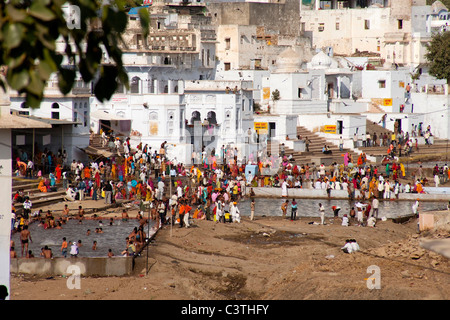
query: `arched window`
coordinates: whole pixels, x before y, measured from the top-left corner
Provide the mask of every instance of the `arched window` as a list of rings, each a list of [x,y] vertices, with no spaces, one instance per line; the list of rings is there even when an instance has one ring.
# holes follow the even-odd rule
[[[51,108],[54,109],[59,109],[59,104],[55,102],[56,103],[52,103]]]
[[[139,77],[135,76],[136,77],[133,77],[131,82],[130,89],[130,93],[139,93],[139,84],[141,79]]]
[[[194,124],[195,121],[201,121],[201,115],[199,111],[195,111],[192,113],[191,120],[191,124]]]
[[[207,119],[210,125],[211,124],[217,124],[216,113],[213,111],[209,111],[207,114]]]

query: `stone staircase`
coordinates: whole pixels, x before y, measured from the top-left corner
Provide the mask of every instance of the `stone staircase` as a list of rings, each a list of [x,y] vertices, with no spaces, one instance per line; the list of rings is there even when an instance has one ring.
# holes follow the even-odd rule
[[[12,198],[18,190],[22,190],[24,196],[28,196],[32,204],[32,212],[41,207],[54,203],[59,202],[64,200],[65,192],[62,187],[62,183],[56,183],[57,191],[53,192],[42,192],[38,189],[39,179],[35,179],[13,178],[12,185]],[[22,203],[15,203],[14,206],[16,210],[16,213],[21,213],[23,209]]]
[[[348,152],[352,155],[352,158],[356,161],[359,155],[359,154],[350,149],[345,148],[340,152],[339,147],[328,141],[324,138],[301,126],[297,126],[297,135],[300,135],[303,139],[307,137],[310,141],[309,148],[309,152],[301,152],[295,151],[289,148],[285,147],[285,154],[288,158],[291,154],[292,156],[293,162],[297,164],[316,163],[316,164],[324,162],[326,166],[335,162],[338,164],[344,163],[344,154]],[[332,152],[332,154],[323,154],[322,149],[324,145],[327,145]]]
[[[96,149],[100,150],[111,151],[109,147],[108,148],[108,143],[107,141],[104,147],[102,144],[102,138],[100,134],[92,134],[90,137],[90,139],[89,146]],[[121,139],[121,144],[119,148],[120,153],[123,154],[123,142]]]
[[[450,149],[448,149],[448,145],[449,141],[445,139],[441,139],[434,137],[434,141],[432,145],[419,145],[419,150],[417,151],[415,147],[415,138],[413,138],[413,149],[411,154],[409,157],[405,157],[402,155],[401,159],[408,160],[420,159],[427,160],[438,160],[442,161],[446,159],[446,156],[450,156]],[[379,138],[378,139],[378,145],[370,147],[360,147],[359,149],[365,152],[367,155],[380,157],[386,155],[388,147],[386,146],[379,146]],[[375,131],[378,137],[380,136],[380,133],[386,132],[389,136],[393,132],[384,128],[376,123],[367,120],[366,126],[367,130],[372,136]]]

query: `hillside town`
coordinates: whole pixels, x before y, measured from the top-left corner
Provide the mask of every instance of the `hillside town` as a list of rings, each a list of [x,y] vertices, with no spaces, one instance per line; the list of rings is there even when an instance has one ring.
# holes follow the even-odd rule
[[[33,222],[46,229],[63,228],[70,217],[82,224],[83,218],[98,220],[97,214],[103,211],[103,219],[127,221],[136,215],[141,239],[136,241],[137,228],[132,232],[134,240],[115,253],[136,258],[149,243],[151,234],[176,226],[180,232],[201,220],[237,224],[262,215],[255,208],[254,199],[281,199],[286,202],[276,213],[292,223],[301,218],[302,212],[295,199],[309,198],[320,199],[329,207],[327,215],[320,202],[315,225],[337,224],[341,226],[374,227],[393,212],[378,212],[380,201],[390,202],[396,200],[408,202],[407,212],[392,218],[397,224],[417,218],[417,233],[428,229],[423,219],[419,225],[419,201],[441,201],[449,211],[450,171],[448,167],[450,132],[449,83],[432,75],[426,53],[434,35],[450,31],[450,11],[441,1],[411,0],[310,0],[212,1],[154,0],[127,11],[128,22],[122,47],[124,65],[130,81],[129,88],[119,86],[109,101],[102,102],[95,97],[92,83],[85,83],[79,75],[69,95],[59,91],[57,74],[47,82],[40,108],[29,108],[22,95],[12,90],[1,97],[0,150],[12,155],[0,167],[10,180],[0,191],[9,194],[12,208],[11,234],[21,234]],[[140,9],[149,10],[151,32],[145,37],[138,22]],[[28,257],[28,251],[16,243],[17,258]],[[341,200],[347,207],[331,206],[331,199]],[[109,64],[108,54],[104,51],[102,61]],[[102,256],[113,257],[112,249]],[[65,50],[62,41],[58,50]]]

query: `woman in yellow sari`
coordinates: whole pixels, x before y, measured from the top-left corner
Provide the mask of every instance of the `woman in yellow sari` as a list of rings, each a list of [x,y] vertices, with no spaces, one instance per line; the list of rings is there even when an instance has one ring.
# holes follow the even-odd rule
[[[111,170],[112,180],[116,180],[116,172],[117,168],[115,163],[113,163],[111,167]]]

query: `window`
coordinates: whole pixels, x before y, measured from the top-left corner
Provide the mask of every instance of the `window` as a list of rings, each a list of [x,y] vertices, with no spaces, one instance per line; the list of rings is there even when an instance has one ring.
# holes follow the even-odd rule
[[[230,49],[230,45],[231,39],[229,38],[225,38],[225,49],[228,50]]]
[[[141,48],[142,44],[142,34],[136,34],[136,48],[139,49]]]
[[[302,89],[300,86],[298,89],[298,98],[301,98],[302,96]]]
[[[231,69],[231,64],[229,62],[225,62],[227,63],[224,63],[224,70],[227,71]]]
[[[367,30],[371,29],[370,28],[370,20],[364,20],[364,28]]]
[[[52,103],[51,108],[54,109],[59,109],[59,104],[57,103]]]
[[[59,119],[59,112],[51,112],[51,118],[54,119]]]
[[[379,89],[380,88],[386,88],[386,81],[384,80],[378,80]]]
[[[319,32],[323,32],[324,30],[324,23],[319,23],[318,30]]]
[[[404,20],[400,19],[398,21],[398,28],[399,30],[403,29],[403,21]]]
[[[139,93],[139,87],[140,81],[141,79],[139,77],[135,76],[134,78],[133,76],[130,86],[130,93]]]
[[[336,22],[335,27],[336,30],[340,30],[340,23],[338,22]]]

